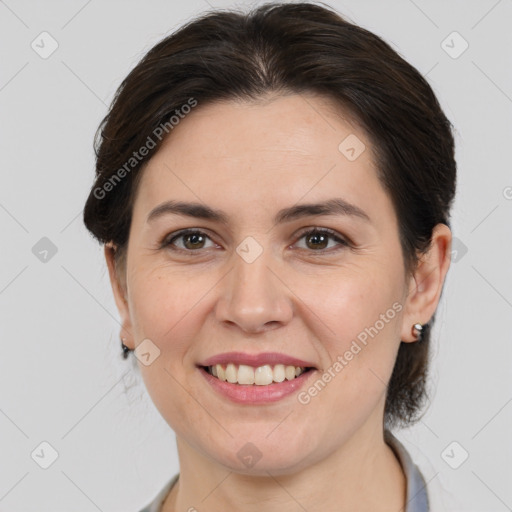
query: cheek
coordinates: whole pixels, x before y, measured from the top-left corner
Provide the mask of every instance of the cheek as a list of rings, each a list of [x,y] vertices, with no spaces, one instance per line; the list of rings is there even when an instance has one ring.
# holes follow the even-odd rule
[[[332,400],[343,410],[358,410],[365,407],[361,400],[365,401],[370,409],[381,396],[391,375],[400,341],[403,282],[400,277],[401,269],[390,266],[383,270],[381,263],[360,268],[345,269],[335,278],[325,279],[313,286],[305,287],[300,291],[306,297],[312,311],[309,315],[310,329],[316,333],[320,345],[319,349],[326,353],[325,364],[321,371],[329,382],[324,388],[329,390],[319,402]],[[323,389],[321,383],[318,387]]]
[[[373,326],[386,337],[391,334],[392,329],[396,329],[398,323],[404,284],[400,274],[401,270],[392,266],[383,267],[379,262],[373,265],[366,261],[365,265],[345,267],[314,278],[294,275],[294,292],[309,309],[308,317],[311,329],[326,334],[318,337],[329,342],[330,348],[343,348],[347,341],[354,339],[361,333],[360,338],[364,340],[364,334],[369,329],[374,333]]]
[[[141,272],[131,281],[130,296],[130,304],[134,334],[138,343],[147,338],[154,342],[161,354],[149,365],[138,364],[145,386],[152,400],[175,431],[186,436],[186,425],[182,426],[182,419],[187,417],[187,422],[204,422],[204,416],[189,392],[185,389],[188,376],[183,373],[196,371],[194,367],[183,362],[187,356],[201,326],[198,316],[201,312],[201,299],[213,285],[207,286],[204,279],[191,280],[190,276],[181,275],[163,268],[158,268],[146,273]]]
[[[214,284],[208,285],[208,279],[190,279],[190,274],[171,272],[163,268],[159,268],[147,273],[139,273],[131,284],[130,292],[131,302],[131,312],[134,329],[138,338],[149,338],[163,348],[167,340],[173,340],[172,348],[177,351],[183,344],[185,335],[184,328],[195,314],[194,309],[205,294]]]

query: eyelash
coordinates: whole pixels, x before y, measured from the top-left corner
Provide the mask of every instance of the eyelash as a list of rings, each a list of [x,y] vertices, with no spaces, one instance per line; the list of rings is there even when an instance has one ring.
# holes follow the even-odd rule
[[[201,230],[189,228],[170,235],[166,235],[160,243],[160,249],[169,248],[174,251],[187,253],[191,254],[197,252],[201,252],[203,249],[192,250],[173,247],[173,242],[178,239],[187,235],[196,234],[202,235],[211,240],[211,237]],[[297,240],[298,241],[306,236],[314,234],[319,235],[327,235],[332,239],[337,242],[343,247],[349,247],[349,243],[338,235],[337,232],[328,228],[314,228],[301,232]],[[329,249],[309,250],[312,254],[320,254],[333,252],[333,248]],[[334,249],[335,253],[340,249]]]

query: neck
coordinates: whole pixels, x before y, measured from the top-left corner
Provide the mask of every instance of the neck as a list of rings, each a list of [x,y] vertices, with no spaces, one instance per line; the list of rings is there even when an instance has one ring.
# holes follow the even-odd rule
[[[370,512],[405,511],[406,493],[406,479],[400,464],[391,448],[385,443],[382,431],[369,433],[360,430],[344,443],[342,447],[317,463],[298,471],[276,476],[267,471],[265,476],[255,476],[236,473],[200,455],[181,438],[177,438],[180,463],[180,478],[164,502],[163,512],[183,512],[206,509],[212,512],[238,509],[247,512],[261,512],[262,502],[266,512],[292,512],[300,508],[312,512],[326,510]]]

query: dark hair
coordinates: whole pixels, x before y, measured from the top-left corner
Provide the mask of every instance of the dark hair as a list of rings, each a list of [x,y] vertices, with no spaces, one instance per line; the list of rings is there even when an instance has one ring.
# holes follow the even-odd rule
[[[331,7],[305,3],[267,3],[247,13],[232,11],[213,11],[191,21],[153,47],[122,82],[96,134],[96,179],[84,208],[84,224],[97,240],[103,243],[112,242],[116,248],[116,267],[124,268],[133,203],[143,168],[166,137],[156,137],[154,133],[172,133],[171,115],[177,116],[195,101],[199,106],[223,100],[260,101],[270,96],[300,93],[314,93],[333,100],[343,114],[355,120],[363,129],[371,142],[380,180],[390,197],[397,215],[406,276],[415,269],[420,255],[429,248],[433,227],[440,222],[449,225],[449,212],[455,192],[456,170],[452,125],[444,114],[430,86],[420,73],[375,34],[345,20]],[[401,343],[387,392],[384,421],[388,427],[413,425],[426,397],[430,333],[428,328],[418,343]],[[143,158],[133,153],[149,144],[151,138],[155,147]]]

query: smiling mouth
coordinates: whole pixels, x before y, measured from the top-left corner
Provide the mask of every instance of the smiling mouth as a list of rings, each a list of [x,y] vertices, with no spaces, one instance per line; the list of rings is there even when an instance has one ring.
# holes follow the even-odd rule
[[[238,365],[231,363],[223,365],[219,364],[211,366],[201,366],[201,368],[210,375],[220,380],[234,384],[245,385],[263,386],[293,380],[305,373],[315,369],[312,367],[298,367],[291,365],[275,364],[277,365],[265,365],[257,367],[242,364]]]

